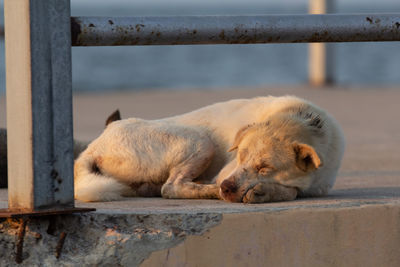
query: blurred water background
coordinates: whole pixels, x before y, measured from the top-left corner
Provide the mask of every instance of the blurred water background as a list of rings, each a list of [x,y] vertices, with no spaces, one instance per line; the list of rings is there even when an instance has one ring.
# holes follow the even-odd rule
[[[136,90],[166,88],[182,89],[247,87],[306,84],[308,65],[307,44],[259,44],[257,45],[213,45],[191,46],[91,47],[72,47],[73,87],[75,92],[85,91]],[[261,14],[303,14],[308,12],[308,0],[283,0],[279,1],[255,0],[242,1],[234,0],[222,0],[218,1],[206,0],[187,1],[179,0],[164,1],[160,0],[135,1],[125,0],[71,0],[72,16],[118,16],[151,15],[238,15]],[[336,80],[339,85],[363,87],[378,86],[400,87],[400,42],[374,43],[349,43],[336,45]],[[400,12],[400,0],[355,0],[351,1],[337,0],[337,13],[369,13],[380,12],[391,13]],[[4,39],[0,39],[0,94],[4,94],[5,90]],[[3,0],[0,0],[0,25],[3,26]]]

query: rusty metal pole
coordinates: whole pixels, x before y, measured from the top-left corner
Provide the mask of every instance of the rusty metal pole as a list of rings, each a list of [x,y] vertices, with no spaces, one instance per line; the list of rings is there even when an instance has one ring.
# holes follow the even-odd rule
[[[245,16],[175,16],[123,17],[71,17],[72,41],[72,46],[108,46],[131,45],[190,45],[213,44],[243,44],[276,43],[345,42],[399,41],[400,41],[400,14],[330,14],[326,15],[267,15]]]
[[[309,80],[310,84],[317,87],[334,84],[335,73],[334,72],[335,65],[334,44],[316,43],[310,43],[309,46]],[[310,0],[309,5],[309,14],[321,14],[334,13],[335,7],[335,0]]]
[[[6,0],[4,4],[5,24],[7,111],[8,149],[8,180],[9,210],[30,212],[35,211],[54,209],[70,209],[74,207],[73,179],[73,152],[71,54],[70,21],[70,0]]]

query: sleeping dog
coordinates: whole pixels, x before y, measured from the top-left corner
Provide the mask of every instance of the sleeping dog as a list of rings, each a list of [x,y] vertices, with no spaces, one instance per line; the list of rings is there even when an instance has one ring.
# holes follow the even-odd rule
[[[145,120],[134,118],[111,121],[102,134],[90,144],[75,162],[75,198],[82,201],[108,201],[137,196],[161,196],[165,198],[219,198],[232,202],[258,203],[276,201],[292,200],[299,196],[324,196],[334,184],[344,151],[344,137],[342,131],[336,121],[322,109],[307,101],[293,96],[275,97],[270,96],[250,99],[239,99],[218,103],[181,115],[158,120]]]

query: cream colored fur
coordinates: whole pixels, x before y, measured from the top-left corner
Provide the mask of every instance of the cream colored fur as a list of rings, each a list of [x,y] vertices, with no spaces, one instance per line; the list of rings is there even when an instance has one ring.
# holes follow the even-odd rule
[[[321,109],[306,101],[292,96],[278,97],[269,96],[250,99],[241,99],[218,103],[178,116],[152,121],[133,119],[122,120],[111,123],[97,139],[93,141],[75,162],[75,198],[84,201],[103,201],[116,200],[128,196],[154,196],[161,195],[167,198],[223,198],[230,201],[263,202],[294,199],[298,194],[316,196],[326,194],[333,184],[340,164],[344,149],[344,139],[340,128],[333,118]],[[319,135],[317,131],[302,130],[302,125],[307,126],[307,120],[290,123],[297,131],[290,139],[295,140],[298,134],[301,145],[307,141],[323,164],[314,168],[308,169],[298,177],[281,179],[259,173],[248,177],[239,171],[244,168],[236,157],[244,148],[254,134],[259,138],[273,142],[271,138],[262,134],[266,131],[261,124],[272,121],[271,125],[279,125],[280,120],[297,121],[294,114],[300,110],[319,116],[323,123],[324,135]],[[229,189],[233,189],[229,182],[238,183],[240,179],[253,181],[242,185],[249,187],[241,190],[250,196],[228,196],[221,193],[220,187],[222,183]],[[228,151],[235,141],[238,132],[246,125],[258,125],[253,129],[244,131],[243,143],[239,144],[239,153]],[[269,151],[269,153],[283,153],[275,158],[294,157],[306,153],[305,145],[295,151]],[[274,137],[291,131],[289,127],[275,126]],[[263,142],[255,144],[257,152],[263,151]],[[260,190],[264,192],[264,197],[250,197],[251,194],[259,195]],[[301,168],[301,164],[296,167],[293,161],[292,168]],[[243,184],[234,184],[239,187]]]

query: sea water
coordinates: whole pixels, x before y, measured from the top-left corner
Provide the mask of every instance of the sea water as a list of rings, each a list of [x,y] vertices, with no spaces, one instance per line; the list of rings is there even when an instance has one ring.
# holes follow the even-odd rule
[[[136,90],[166,88],[182,89],[203,88],[230,88],[306,84],[308,72],[308,44],[258,44],[256,45],[206,45],[172,46],[79,47],[72,47],[73,91]],[[266,14],[296,14],[307,13],[307,1],[286,0],[282,1],[257,1],[244,4],[236,0],[218,2],[206,1],[202,4],[188,4],[184,1],[175,0],[174,4],[167,5],[162,1],[152,0],[154,4],[140,4],[136,1],[108,1],[72,0],[72,16],[94,15],[102,16],[165,15],[229,15]],[[335,44],[335,80],[339,85],[376,86],[396,86],[400,84],[400,42],[374,42],[372,43],[345,43]],[[377,3],[373,1],[356,1],[349,5],[340,1],[337,10],[341,13],[349,13],[400,12],[400,1],[388,1]],[[0,40],[0,94],[5,92],[4,40]],[[2,26],[2,16],[0,22]]]

